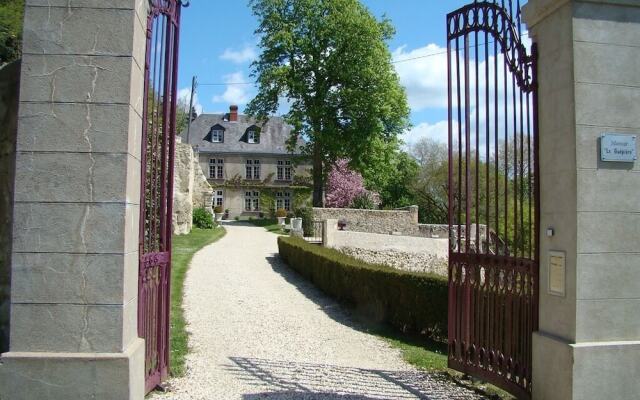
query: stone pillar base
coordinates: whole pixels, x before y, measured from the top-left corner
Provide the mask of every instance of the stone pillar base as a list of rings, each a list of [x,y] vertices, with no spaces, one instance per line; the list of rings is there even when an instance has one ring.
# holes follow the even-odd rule
[[[140,400],[144,398],[144,380],[139,378],[144,375],[144,341],[136,338],[124,353],[56,353],[10,352],[2,354],[0,361],[0,400],[67,400],[71,399],[120,400]]]
[[[570,343],[558,338],[537,331],[533,336],[533,400],[599,400],[603,399],[636,400],[640,391],[640,382],[638,375],[640,368],[640,341],[598,342]]]

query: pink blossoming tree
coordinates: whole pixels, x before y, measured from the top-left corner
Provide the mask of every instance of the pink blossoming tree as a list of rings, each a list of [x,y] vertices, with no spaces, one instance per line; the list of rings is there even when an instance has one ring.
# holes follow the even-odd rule
[[[352,206],[355,199],[365,196],[371,199],[373,205],[376,206],[379,202],[379,195],[366,189],[364,185],[364,180],[361,174],[350,169],[346,159],[338,160],[328,175],[325,202],[326,207],[333,208],[346,208]]]

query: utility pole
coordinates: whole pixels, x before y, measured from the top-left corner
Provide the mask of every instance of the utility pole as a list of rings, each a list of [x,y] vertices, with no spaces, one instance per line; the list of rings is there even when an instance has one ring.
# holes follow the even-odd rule
[[[197,85],[197,77],[193,75],[192,82],[191,93],[188,113],[188,117],[187,138],[187,143],[190,143],[190,129],[192,120],[192,116],[193,104],[194,95]]]

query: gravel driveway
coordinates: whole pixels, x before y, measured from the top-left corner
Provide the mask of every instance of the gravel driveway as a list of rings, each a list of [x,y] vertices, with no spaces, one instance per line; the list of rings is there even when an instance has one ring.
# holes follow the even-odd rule
[[[170,381],[171,393],[153,394],[152,399],[324,399],[357,400],[380,399],[478,399],[483,398],[438,376],[419,372],[403,361],[399,352],[378,338],[358,330],[358,326],[341,307],[287,268],[277,256],[276,236],[262,228],[229,222],[227,235],[219,241],[203,249],[194,256],[186,281],[184,303],[192,352],[187,358],[187,376]]]

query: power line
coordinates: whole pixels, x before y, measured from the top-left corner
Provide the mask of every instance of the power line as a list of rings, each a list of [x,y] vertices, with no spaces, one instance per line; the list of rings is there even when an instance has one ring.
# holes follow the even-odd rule
[[[256,83],[250,82],[230,82],[228,83],[200,83],[197,85],[202,86],[218,86],[237,85],[252,85]]]
[[[421,59],[432,57],[440,55],[447,54],[447,50],[439,52],[432,53],[420,56],[417,56],[409,58],[391,61],[392,64],[397,64],[416,60]],[[255,82],[231,82],[229,83],[199,83],[200,86],[219,86],[242,85],[255,85]],[[494,41],[488,41],[490,42],[482,43],[478,44],[478,46],[493,44],[496,42]],[[530,34],[526,32],[521,35],[523,37]],[[463,49],[458,50],[462,51]]]

